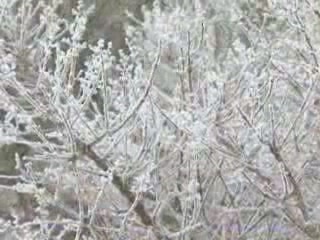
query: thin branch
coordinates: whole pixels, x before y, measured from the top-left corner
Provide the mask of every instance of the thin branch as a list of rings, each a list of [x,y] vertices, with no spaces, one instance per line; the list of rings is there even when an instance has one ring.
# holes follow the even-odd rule
[[[140,218],[142,222],[145,226],[153,226],[153,222],[152,219],[147,212],[144,205],[140,202],[136,202],[136,194],[130,191],[130,186],[127,185],[117,173],[113,173],[113,176],[112,183],[120,192],[131,204],[135,204],[134,210]],[[95,163],[97,167],[106,172],[106,171],[111,170],[110,169],[108,165],[105,160],[100,158],[95,152],[90,145],[80,142],[79,144],[81,149],[80,150],[82,154],[86,156]]]
[[[158,52],[155,60],[152,66],[151,72],[149,78],[147,86],[144,93],[133,108],[129,112],[123,121],[117,126],[112,129],[108,129],[90,144],[91,146],[95,145],[99,142],[107,135],[111,134],[111,135],[119,131],[133,116],[139,109],[145,101],[150,91],[153,84],[154,75],[160,61],[161,49],[161,41],[159,44]]]

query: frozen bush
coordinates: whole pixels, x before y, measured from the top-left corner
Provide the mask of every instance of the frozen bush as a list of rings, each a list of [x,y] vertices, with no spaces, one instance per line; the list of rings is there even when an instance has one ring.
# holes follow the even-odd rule
[[[115,53],[112,43],[101,39],[94,43],[87,38],[88,21],[98,10],[81,0],[66,17],[59,13],[64,1],[0,0],[0,187],[13,194],[12,203],[5,214],[0,206],[3,223],[0,230],[20,239],[286,239],[319,238],[319,118],[319,32],[320,15],[316,1],[260,1],[155,0],[152,8],[143,7],[143,19],[138,19],[129,12],[126,28],[126,48]]]

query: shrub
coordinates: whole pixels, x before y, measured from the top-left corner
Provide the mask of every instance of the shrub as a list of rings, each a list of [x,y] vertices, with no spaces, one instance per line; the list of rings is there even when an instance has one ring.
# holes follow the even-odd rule
[[[318,130],[319,80],[318,50],[320,14],[316,2],[258,1],[199,0],[155,1],[152,8],[143,8],[143,21],[129,13],[126,28],[126,50],[115,51],[110,43],[101,39],[94,43],[87,39],[88,18],[96,13],[95,8],[80,0],[70,16],[59,14],[63,1],[0,0],[0,71],[1,187],[17,195],[0,200],[3,233],[19,239],[283,239],[319,238],[318,220],[319,190]],[[1,203],[15,199],[8,206]]]

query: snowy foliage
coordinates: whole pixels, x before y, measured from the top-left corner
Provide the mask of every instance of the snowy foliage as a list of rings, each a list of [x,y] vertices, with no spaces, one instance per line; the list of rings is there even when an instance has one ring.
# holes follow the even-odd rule
[[[143,21],[129,13],[126,25],[126,41],[128,49],[120,49],[116,57],[111,43],[99,38],[93,45],[86,40],[86,30],[89,17],[98,10],[80,0],[66,19],[58,13],[64,1],[0,0],[0,192],[0,238],[9,239],[257,239],[320,239],[320,230],[319,109],[320,101],[319,74],[320,14],[318,1],[216,0],[155,0],[152,8],[143,7]]]

